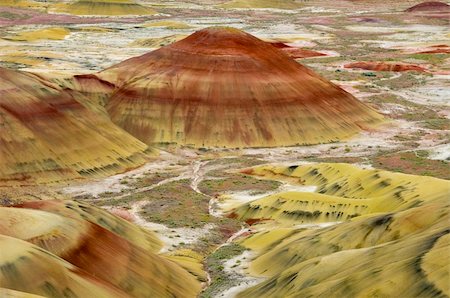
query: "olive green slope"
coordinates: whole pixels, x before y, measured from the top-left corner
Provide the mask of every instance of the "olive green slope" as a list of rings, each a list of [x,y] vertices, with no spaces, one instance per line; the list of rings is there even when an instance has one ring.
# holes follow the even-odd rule
[[[238,297],[447,297],[450,293],[450,245],[449,241],[450,225],[450,182],[446,180],[395,173],[373,169],[362,169],[346,164],[312,164],[292,167],[260,166],[244,172],[266,178],[306,185],[317,185],[316,193],[291,192],[268,196],[243,205],[235,209],[232,214],[244,220],[263,221],[254,227],[257,232],[241,240],[240,244],[256,252],[257,256],[251,263],[250,274],[266,277],[265,281],[240,293]],[[306,224],[319,224],[324,222],[334,225],[327,227],[306,230]]]

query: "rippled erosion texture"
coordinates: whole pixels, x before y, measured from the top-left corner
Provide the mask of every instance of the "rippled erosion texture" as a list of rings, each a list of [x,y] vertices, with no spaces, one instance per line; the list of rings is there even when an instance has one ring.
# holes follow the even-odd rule
[[[64,1],[0,0],[0,297],[410,297],[450,297],[450,111],[449,106],[450,46],[448,2],[405,0],[389,3],[373,0],[302,1],[296,0],[200,0],[184,1],[120,0]]]

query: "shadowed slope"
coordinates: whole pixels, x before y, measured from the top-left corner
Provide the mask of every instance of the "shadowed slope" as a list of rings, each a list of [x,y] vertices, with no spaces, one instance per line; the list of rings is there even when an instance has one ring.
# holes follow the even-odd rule
[[[199,147],[247,147],[307,144],[336,141],[350,136],[371,125],[379,122],[382,118],[372,110],[338,87],[320,77],[269,44],[237,29],[227,28],[209,28],[197,32],[182,40],[139,57],[127,60],[100,73],[101,78],[121,86],[112,96],[107,107],[111,120],[147,144],[165,142],[171,142]]]
[[[114,125],[107,117],[94,113],[75,99],[81,95],[67,90],[60,90],[50,83],[34,75],[0,68],[0,156],[0,182],[27,183],[53,182],[68,179],[78,178],[88,175],[108,175],[142,164],[145,160],[144,152],[148,147]]]
[[[0,234],[17,238],[34,244],[49,252],[58,256],[107,284],[113,285],[129,295],[135,297],[193,297],[199,292],[200,286],[193,276],[174,263],[153,253],[152,249],[141,245],[149,240],[143,237],[147,236],[143,231],[140,236],[133,239],[119,236],[120,232],[125,235],[128,231],[120,229],[118,225],[111,231],[91,222],[80,217],[70,217],[78,211],[68,211],[69,216],[52,213],[38,209],[40,207],[47,208],[44,200],[37,205],[32,202],[27,206],[31,205],[37,209],[8,208],[0,208],[0,213],[2,220],[0,227]],[[61,202],[60,207],[85,208],[97,209],[86,205],[78,205],[73,202]],[[54,201],[49,204],[54,207],[58,203]],[[109,216],[117,221],[122,220]]]

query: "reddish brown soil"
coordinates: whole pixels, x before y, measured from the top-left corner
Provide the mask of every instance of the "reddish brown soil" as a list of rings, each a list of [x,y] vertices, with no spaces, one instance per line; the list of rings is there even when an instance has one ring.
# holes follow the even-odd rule
[[[116,207],[109,210],[110,213],[117,216],[130,222],[133,222],[134,218],[132,214],[127,210],[124,208],[118,207]]]
[[[379,62],[353,62],[355,63],[350,63],[343,66],[346,68],[352,68],[368,70],[377,71],[392,71],[397,72],[412,71],[424,72],[428,71],[424,68],[420,66],[412,64],[389,63]]]
[[[450,53],[450,47],[447,45],[435,45],[437,46],[432,46],[430,47],[426,50],[418,52],[418,53],[423,54],[438,54],[443,53],[445,54]]]
[[[246,222],[246,223],[251,226],[251,225],[255,225],[254,224],[269,220],[271,219],[257,218],[251,218],[244,221]]]
[[[435,1],[428,1],[416,5],[407,9],[406,12],[419,12],[438,11],[449,11],[450,9],[450,5],[447,4],[443,2]]]
[[[450,53],[450,48],[445,48],[447,49],[442,49],[428,50],[420,52],[417,53],[424,54],[438,54],[443,53],[445,54]]]
[[[274,47],[279,49],[285,53],[289,56],[295,59],[302,58],[306,58],[322,56],[326,56],[326,54],[307,49],[293,47],[281,42],[268,42]]]

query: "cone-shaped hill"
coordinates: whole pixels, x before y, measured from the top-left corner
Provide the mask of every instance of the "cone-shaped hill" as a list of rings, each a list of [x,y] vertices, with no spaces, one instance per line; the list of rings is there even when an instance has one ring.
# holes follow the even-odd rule
[[[55,182],[61,180],[77,178],[88,175],[103,175],[112,174],[142,164],[145,160],[145,152],[148,147],[115,125],[104,115],[98,114],[93,112],[77,100],[81,95],[68,90],[61,90],[47,81],[32,74],[0,68],[0,183],[19,183],[24,184],[40,182]]]
[[[110,98],[107,108],[112,120],[117,124],[145,143],[175,143],[203,147],[236,147],[281,146],[330,142],[346,138],[381,120],[381,116],[337,86],[327,81],[289,57],[277,48],[251,35],[236,29],[215,27],[201,30],[180,41],[139,57],[131,58],[100,73],[99,77],[120,86]]]

